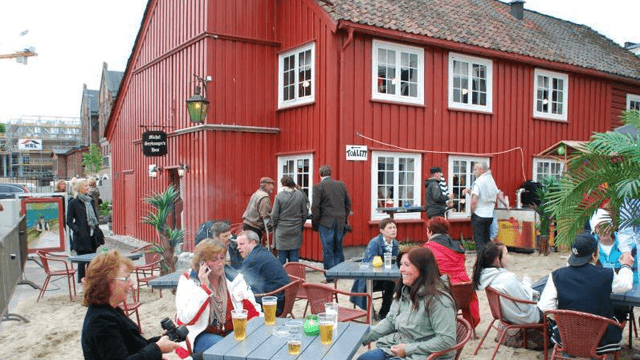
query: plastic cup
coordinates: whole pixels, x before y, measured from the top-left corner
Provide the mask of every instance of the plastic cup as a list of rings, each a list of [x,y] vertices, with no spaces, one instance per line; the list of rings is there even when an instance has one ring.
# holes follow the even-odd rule
[[[245,340],[246,336],[246,330],[248,311],[244,309],[233,309],[232,312],[232,318],[234,329],[234,338],[239,341]]]
[[[285,326],[286,326],[288,333],[292,335],[299,334],[301,333],[303,325],[302,321],[294,320],[292,320],[287,322]]]
[[[300,354],[301,348],[301,335],[299,334],[293,334],[295,335],[290,335],[287,340],[288,352],[292,355],[296,355]]]
[[[318,313],[318,320],[320,333],[321,343],[324,345],[328,345],[332,344],[333,338],[332,340],[334,320],[335,316],[333,314],[329,314],[325,313]]]
[[[384,256],[384,265],[387,269],[391,268],[392,264],[392,254],[390,253],[385,253]]]
[[[276,322],[276,313],[277,301],[277,297],[273,296],[266,296],[262,298],[262,303],[263,309],[265,316],[265,325],[274,325]]]
[[[325,308],[325,313],[330,314],[334,316],[334,320],[333,329],[337,329],[338,321],[338,311],[339,311],[337,303],[332,302],[330,303],[326,303],[324,304]]]

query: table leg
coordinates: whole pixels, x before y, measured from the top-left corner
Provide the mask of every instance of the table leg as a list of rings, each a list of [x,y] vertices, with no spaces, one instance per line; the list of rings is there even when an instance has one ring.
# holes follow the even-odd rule
[[[368,315],[368,323],[371,324],[374,308],[372,303],[373,299],[372,293],[373,291],[373,279],[367,277],[366,282],[366,291],[370,296],[371,301],[370,308],[371,310]]]

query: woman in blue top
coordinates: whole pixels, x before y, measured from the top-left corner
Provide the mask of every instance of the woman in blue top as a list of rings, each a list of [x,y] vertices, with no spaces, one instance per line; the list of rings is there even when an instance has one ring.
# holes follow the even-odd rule
[[[612,223],[610,213],[604,209],[598,209],[591,218],[590,225],[595,237],[598,241],[599,253],[599,261],[603,267],[618,270],[622,267],[619,260],[622,254],[615,229]],[[632,267],[633,277],[633,283],[638,285],[638,265],[637,250],[634,242],[631,253],[634,258],[634,263]]]

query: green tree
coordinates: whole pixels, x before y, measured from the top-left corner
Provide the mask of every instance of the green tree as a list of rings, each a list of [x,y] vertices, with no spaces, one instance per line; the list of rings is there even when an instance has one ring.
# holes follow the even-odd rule
[[[171,184],[163,193],[155,193],[144,199],[144,202],[152,206],[153,210],[148,213],[142,220],[144,224],[152,225],[155,229],[160,239],[160,244],[153,247],[151,251],[161,254],[164,264],[161,270],[163,274],[174,272],[176,263],[175,248],[183,242],[183,229],[172,229],[167,222],[168,217],[174,209],[176,201],[179,199],[179,193]]]
[[[567,170],[556,186],[556,190],[549,194],[549,207],[556,219],[558,233],[555,243],[567,245],[571,244],[576,235],[590,218],[593,213],[604,200],[609,200],[611,213],[615,224],[619,224],[619,209],[625,198],[640,198],[640,137],[633,138],[629,135],[610,131],[605,133],[595,133],[586,145],[587,151],[578,155],[567,163]],[[623,112],[622,121],[640,131],[640,115],[637,111]],[[640,226],[640,218],[636,217],[632,223]]]
[[[103,158],[100,149],[96,144],[92,144],[88,153],[83,154],[83,160],[82,164],[87,169],[87,173],[98,173],[101,169]]]
[[[0,123],[0,133],[5,133],[6,131],[6,125],[4,123]]]

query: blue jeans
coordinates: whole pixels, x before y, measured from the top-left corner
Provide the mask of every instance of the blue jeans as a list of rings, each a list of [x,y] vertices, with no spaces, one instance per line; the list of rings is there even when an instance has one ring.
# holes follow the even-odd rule
[[[193,350],[194,353],[203,352],[214,345],[218,342],[224,338],[222,336],[207,332],[203,332],[198,335],[194,341],[194,345]]]
[[[387,359],[392,360],[397,359],[399,360],[399,358],[386,358],[386,354],[383,350],[379,349],[374,349],[376,350],[371,350],[359,356],[357,360],[383,360]]]
[[[344,261],[343,246],[344,227],[342,230],[338,230],[338,224],[335,219],[331,227],[319,226],[319,232],[323,247],[323,259],[324,269],[327,270]],[[331,280],[328,277],[327,281]]]
[[[299,249],[295,249],[291,250],[278,250],[278,259],[283,266],[287,262],[287,258],[290,262],[299,262]]]

